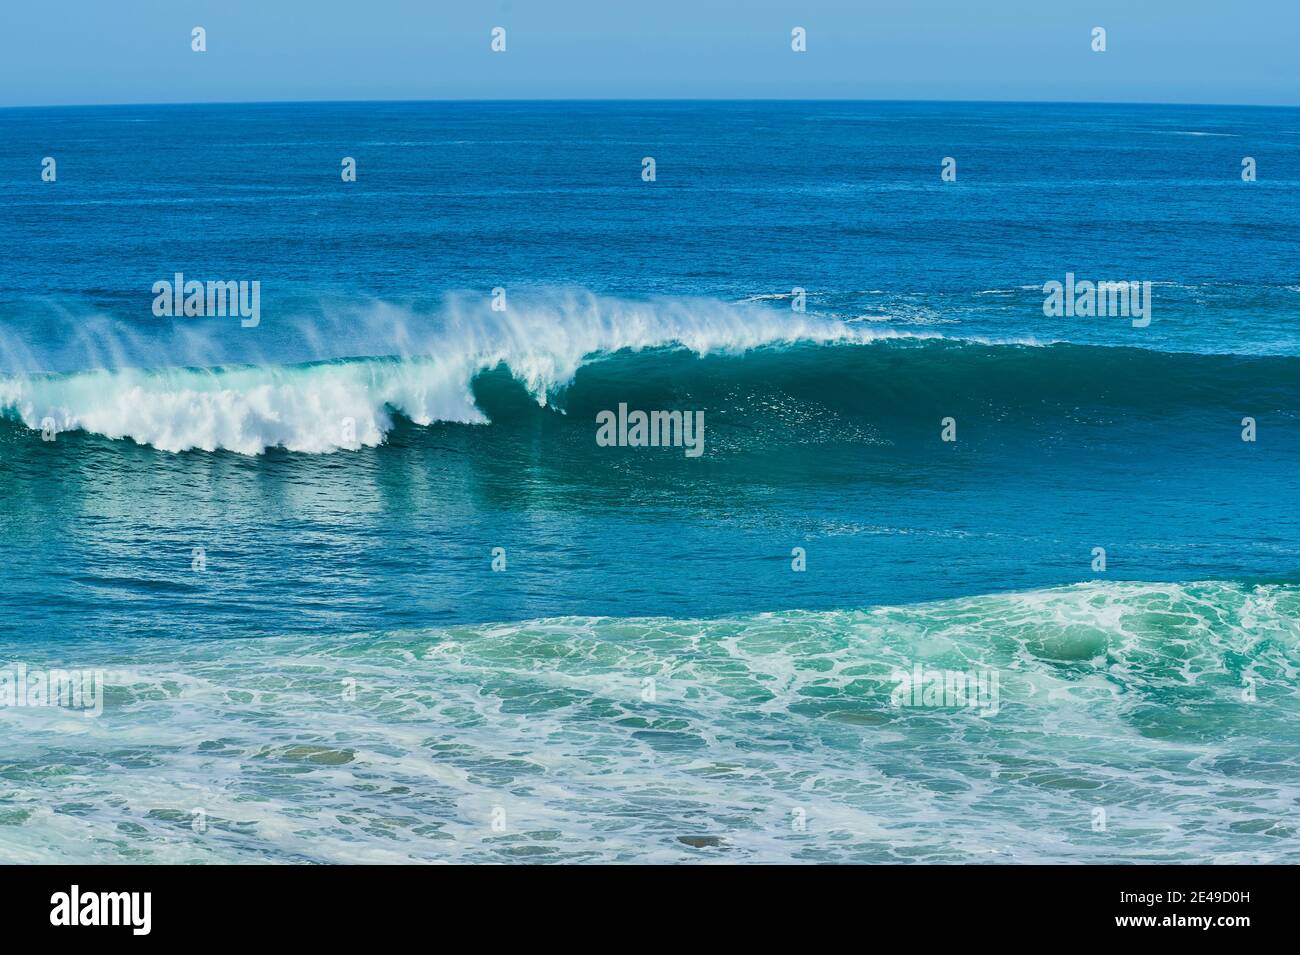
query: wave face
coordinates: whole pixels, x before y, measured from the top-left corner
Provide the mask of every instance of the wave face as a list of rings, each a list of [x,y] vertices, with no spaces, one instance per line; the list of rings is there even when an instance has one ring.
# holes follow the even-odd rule
[[[60,432],[79,430],[175,452],[197,449],[259,454],[273,448],[315,453],[379,446],[393,429],[395,415],[419,424],[477,424],[527,414],[500,384],[502,376],[520,385],[532,405],[593,413],[631,399],[646,407],[688,402],[733,424],[746,417],[755,429],[808,424],[812,408],[827,409],[843,428],[842,440],[854,440],[870,421],[917,420],[967,413],[1045,419],[1052,415],[1139,409],[1148,416],[1225,412],[1250,394],[1255,412],[1291,415],[1300,402],[1300,358],[1167,353],[1027,340],[964,341],[758,307],[685,299],[635,303],[574,293],[543,306],[502,313],[454,302],[435,316],[400,313],[389,305],[332,318],[324,331],[317,326],[310,350],[332,354],[365,341],[383,355],[231,367],[123,366],[52,374],[26,373],[0,376],[0,409],[30,429]],[[93,349],[81,341],[82,354],[160,356],[203,353],[199,346],[156,343],[148,349],[103,327]],[[796,423],[782,418],[787,399],[803,403]],[[835,429],[832,421],[815,425],[825,434]]]
[[[302,862],[715,861],[783,862],[1296,863],[1300,769],[1293,741],[1300,730],[1300,585],[1287,583],[1095,584],[851,611],[746,614],[716,619],[562,618],[341,636],[218,641],[80,641],[55,652],[22,648],[29,665],[103,666],[109,689],[101,718],[0,709],[8,750],[6,825],[0,826],[0,852],[10,861]],[[996,713],[949,705],[917,705],[897,694],[897,673],[996,673]],[[205,838],[187,837],[196,805],[208,814]],[[86,843],[87,824],[122,834]],[[347,680],[356,680],[356,699],[341,698]]]
[[[331,633],[576,614],[697,617],[759,609],[821,609],[922,600],[1073,582],[1103,573],[1143,580],[1263,576],[1300,570],[1300,523],[1280,502],[1295,499],[1300,456],[1300,357],[1173,353],[1078,344],[958,340],[779,310],[690,299],[631,302],[573,293],[496,313],[452,300],[431,313],[368,306],[293,336],[302,362],[177,368],[180,345],[156,349],[153,365],[6,375],[0,382],[0,494],[7,506],[0,544],[16,606],[0,622],[0,632],[39,632],[53,615],[104,632],[230,634]],[[601,447],[596,416],[625,404],[631,409],[701,411],[704,453],[693,459],[680,448]],[[464,589],[494,546],[518,554],[507,583]],[[220,593],[189,571],[191,549],[204,546],[222,569]],[[347,568],[362,553],[377,570],[362,589]],[[100,353],[129,353],[131,340],[96,336]],[[793,547],[813,558],[808,576],[791,572]],[[34,551],[29,540],[53,532],[63,544]],[[167,559],[121,541],[157,540]],[[1243,418],[1256,419],[1258,441],[1242,441]],[[1105,572],[1091,568],[1095,547],[1111,555]],[[383,357],[348,357],[367,342]],[[940,439],[950,417],[958,440]],[[65,600],[51,607],[52,580]]]

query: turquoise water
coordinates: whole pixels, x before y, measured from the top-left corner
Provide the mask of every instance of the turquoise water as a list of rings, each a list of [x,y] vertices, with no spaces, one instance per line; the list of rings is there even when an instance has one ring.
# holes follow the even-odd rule
[[[15,861],[1296,861],[1300,570],[1300,271],[1300,114],[1289,109],[961,104],[584,104],[349,104],[0,110],[0,566],[0,858]],[[1067,276],[1151,282],[1152,322],[1043,315],[1044,284]],[[152,285],[174,276],[261,282],[260,319],[155,316]],[[617,408],[703,413],[703,452],[599,445],[597,420]],[[102,713],[5,704],[5,676],[17,669],[103,671]],[[909,674],[938,676],[937,696],[899,690]],[[40,156],[59,156],[58,181],[40,182]],[[1258,158],[1259,181],[1240,180],[1241,156]],[[355,184],[338,178],[343,155],[359,159]],[[640,180],[643,156],[657,157],[658,181]],[[958,157],[957,182],[939,180],[946,155]]]
[[[764,613],[711,619],[567,618],[332,637],[141,641],[140,647],[76,648],[111,674],[103,717],[48,711],[6,712],[7,730],[23,741],[6,756],[0,846],[11,861],[489,861],[1194,862],[1295,862],[1295,685],[1300,587],[1274,585],[1098,584],[861,611]],[[950,669],[993,668],[1000,674],[998,713],[890,705],[894,671],[919,664]],[[49,647],[27,657],[40,666],[64,656]],[[1258,694],[1251,704],[1241,698],[1246,677]],[[192,830],[198,807],[205,809],[205,832]]]

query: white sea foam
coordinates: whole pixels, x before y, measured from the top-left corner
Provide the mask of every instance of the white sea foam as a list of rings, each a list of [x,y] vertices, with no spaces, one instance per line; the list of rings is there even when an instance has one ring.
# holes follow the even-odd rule
[[[98,641],[78,647],[83,662],[113,673],[102,718],[55,724],[34,708],[0,709],[9,767],[0,857],[17,862],[471,862],[530,861],[1116,862],[1296,861],[1296,665],[1300,592],[1293,584],[1099,582],[1066,587],[861,610],[746,614],[713,620],[565,618],[366,634],[213,640]],[[927,668],[995,670],[1000,676],[1001,710],[988,719],[962,708],[900,708],[891,704],[892,674],[919,663]],[[204,835],[191,829],[195,806],[207,816]],[[1107,828],[1095,829],[1097,809],[1106,810]]]

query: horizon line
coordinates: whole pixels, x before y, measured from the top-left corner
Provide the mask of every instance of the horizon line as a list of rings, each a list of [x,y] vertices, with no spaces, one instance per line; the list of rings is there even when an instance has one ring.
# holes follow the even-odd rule
[[[888,103],[998,105],[1223,107],[1254,109],[1300,109],[1300,104],[1236,102],[1204,102],[1121,100],[938,98],[878,98],[837,96],[808,98],[796,97],[667,97],[419,97],[342,99],[334,98],[307,99],[150,101],[99,103],[0,104],[0,110],[125,108],[130,107],[239,106],[456,103],[503,104],[631,103]]]

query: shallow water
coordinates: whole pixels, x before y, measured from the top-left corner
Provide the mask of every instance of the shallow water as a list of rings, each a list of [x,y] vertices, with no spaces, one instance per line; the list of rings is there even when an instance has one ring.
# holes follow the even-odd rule
[[[105,667],[109,688],[99,719],[53,710],[0,710],[11,748],[0,770],[8,795],[0,826],[0,850],[13,861],[676,861],[1295,862],[1296,710],[1300,591],[1295,585],[1100,584],[860,611],[760,614],[707,620],[570,618],[334,637],[140,641],[132,648],[86,640],[76,649],[83,666]],[[996,708],[894,706],[898,675],[916,667],[998,673]],[[63,655],[23,646],[35,666]]]

